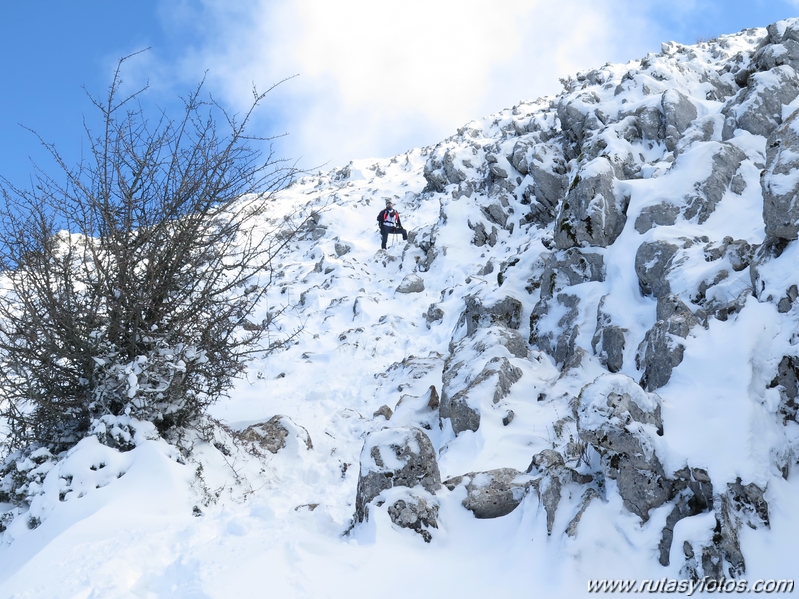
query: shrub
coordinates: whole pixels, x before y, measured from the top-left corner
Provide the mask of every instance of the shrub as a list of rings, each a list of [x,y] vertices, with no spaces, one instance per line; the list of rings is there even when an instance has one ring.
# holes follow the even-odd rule
[[[0,187],[5,204],[0,219],[0,412],[8,427],[8,441],[11,448],[44,445],[57,452],[74,444],[104,415],[126,416],[154,422],[162,434],[197,422],[209,406],[225,394],[254,353],[273,351],[287,339],[262,343],[277,313],[255,323],[251,315],[272,281],[272,261],[301,225],[299,213],[270,226],[262,216],[271,195],[294,179],[295,169],[274,156],[269,139],[248,137],[247,127],[266,94],[253,91],[253,105],[240,116],[231,115],[204,93],[202,83],[186,97],[180,118],[172,119],[162,112],[151,122],[138,100],[143,91],[123,96],[120,60],[105,100],[92,99],[101,120],[96,132],[86,125],[87,157],[74,168],[67,166],[53,146],[43,142],[58,165],[56,177],[36,169],[31,190],[19,189],[3,178]]]

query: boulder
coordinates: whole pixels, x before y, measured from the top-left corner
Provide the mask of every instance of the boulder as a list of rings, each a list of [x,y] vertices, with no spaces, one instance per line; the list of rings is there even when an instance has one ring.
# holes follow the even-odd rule
[[[486,306],[475,296],[467,296],[465,308],[458,321],[449,347],[450,355],[445,362],[442,377],[443,383],[439,411],[442,427],[444,419],[449,419],[455,435],[467,430],[476,431],[480,424],[479,406],[485,393],[492,397],[495,403],[507,395],[511,386],[521,375],[521,370],[510,363],[509,356],[526,359],[530,350],[527,342],[517,330],[521,325],[522,303],[510,296]]]
[[[588,282],[601,282],[605,280],[605,268],[603,255],[589,251],[583,251],[577,248],[570,248],[564,251],[555,252],[546,256],[542,275],[540,281],[541,297],[543,301],[553,297],[556,293],[567,287]]]
[[[755,135],[761,135],[767,138],[782,122],[783,106],[790,104],[799,94],[799,82],[796,71],[791,66],[783,65],[774,68],[767,72],[754,73],[748,79],[746,89],[729,101],[722,111],[726,118],[722,133],[722,139],[727,140],[733,137],[735,129],[743,129]]]
[[[649,141],[658,141],[663,139],[665,135],[663,114],[658,106],[642,106],[637,109],[633,118],[635,119],[632,124],[637,127],[640,132],[640,136]]]
[[[752,59],[758,70],[764,71],[772,69],[778,66],[787,65],[799,70],[799,33],[796,25],[792,24],[782,29],[775,23],[767,28],[767,34],[760,46],[753,55]]]
[[[418,293],[425,290],[424,280],[416,273],[410,273],[404,277],[402,281],[396,289],[396,293],[402,293],[406,294],[411,293]]]
[[[488,361],[478,375],[472,378],[466,377],[466,385],[457,391],[453,383],[464,363],[446,364],[443,376],[443,390],[439,410],[440,418],[449,418],[453,431],[457,435],[466,430],[476,431],[480,426],[479,398],[488,394],[495,404],[508,395],[510,391],[510,387],[522,377],[522,371],[517,367],[513,366],[507,358],[497,356]]]
[[[429,543],[432,539],[430,528],[438,528],[437,522],[439,507],[434,499],[417,492],[408,492],[406,496],[393,502],[386,510],[391,520],[395,525],[412,530],[421,535],[425,542]]]
[[[360,470],[356,494],[356,522],[362,522],[368,518],[368,504],[384,490],[396,487],[405,487],[412,488],[420,486],[433,495],[440,487],[440,475],[434,448],[424,431],[415,427],[402,427],[398,428],[388,428],[367,434],[360,457]]]
[[[442,321],[444,316],[444,311],[436,304],[434,303],[429,306],[427,311],[424,314],[425,320],[428,328],[430,328],[432,324]]]
[[[308,451],[314,448],[310,436],[305,428],[294,423],[289,417],[282,415],[275,415],[266,422],[251,425],[241,432],[241,438],[256,445],[274,454],[286,447],[288,438],[297,438]]]
[[[643,295],[652,295],[657,298],[667,295],[671,290],[667,276],[673,265],[673,259],[679,247],[664,241],[643,242],[636,251],[635,262],[635,270],[638,277],[640,289]]]
[[[594,112],[595,105],[599,102],[599,98],[592,90],[574,97],[565,97],[557,104],[557,116],[560,121],[562,129],[571,143],[573,152],[580,148],[585,138],[590,131],[598,129],[601,125]]]
[[[648,520],[650,510],[662,505],[672,497],[672,482],[668,480],[655,450],[655,438],[663,432],[659,396],[646,392],[627,376],[619,374],[606,374],[599,377],[581,390],[577,405],[577,427],[580,438],[594,448],[600,456],[600,461],[604,476],[615,480],[625,507],[644,521]]]
[[[602,296],[597,311],[597,327],[592,340],[592,349],[603,365],[612,373],[618,372],[623,367],[623,354],[625,346],[625,334],[628,330],[612,324],[611,317],[603,309],[606,296]]]
[[[553,357],[558,364],[563,364],[571,357],[575,350],[574,343],[579,330],[575,325],[579,313],[580,299],[576,295],[558,292],[571,286],[589,282],[604,282],[605,270],[602,255],[574,248],[563,251],[555,252],[546,257],[543,271],[540,281],[540,298],[532,310],[530,317],[530,344],[535,345]]]
[[[529,473],[534,470],[543,475],[538,481],[537,486],[540,499],[544,507],[547,517],[547,529],[548,535],[552,533],[556,511],[560,501],[562,488],[569,483],[587,484],[593,480],[591,476],[578,473],[573,469],[566,466],[563,456],[555,450],[547,449],[534,456],[531,464],[527,471]]]
[[[458,327],[466,326],[466,336],[472,336],[477,329],[496,325],[500,325],[514,330],[519,329],[521,322],[522,303],[509,295],[500,301],[490,306],[484,306],[478,297],[471,295],[465,298],[465,308],[458,321]]]
[[[697,117],[697,111],[696,107],[686,95],[676,89],[669,89],[661,96],[661,104],[663,112],[663,119],[665,127],[665,142],[667,150],[672,151],[676,150],[676,145],[682,135],[690,125]]]
[[[637,232],[642,234],[656,226],[671,226],[675,224],[681,208],[669,202],[664,202],[644,207],[641,211],[636,219],[634,226]]]
[[[686,206],[683,211],[684,217],[689,220],[696,218],[699,224],[703,224],[713,212],[727,190],[730,186],[733,179],[742,162],[746,159],[746,154],[736,146],[728,143],[722,143],[712,158],[712,166],[708,175],[705,179],[695,184],[695,193],[689,195],[685,198]]]
[[[554,244],[560,249],[590,246],[606,247],[612,244],[624,228],[629,197],[616,191],[614,183],[615,179],[613,164],[606,157],[600,157],[591,161],[581,169],[570,189],[566,200],[561,203],[555,226]]]
[[[799,358],[792,356],[783,356],[778,366],[776,375],[769,384],[767,388],[775,388],[779,391],[780,399],[779,406],[777,412],[784,422],[791,421],[796,422],[799,411]]]
[[[668,295],[658,299],[657,310],[657,322],[646,334],[638,349],[636,356],[636,367],[643,372],[640,385],[649,391],[653,391],[664,386],[670,379],[673,369],[682,362],[685,346],[677,338],[685,339],[693,326],[698,323],[696,316],[677,296]]]
[[[347,254],[352,250],[352,246],[348,244],[340,242],[341,241],[336,241],[334,247],[337,256],[340,257]]]
[[[697,468],[686,467],[675,473],[676,479],[673,484],[673,493],[677,494],[675,504],[671,512],[667,517],[665,526],[662,530],[659,546],[659,561],[661,565],[666,566],[670,565],[670,555],[674,532],[674,528],[680,520],[713,510],[714,505],[713,486],[706,470]]]
[[[579,332],[579,327],[575,324],[580,312],[580,298],[576,295],[565,293],[558,293],[555,298],[539,301],[534,308],[530,316],[531,329],[530,342],[552,357],[558,365],[562,365],[569,360],[575,351],[575,341]],[[557,317],[556,322],[553,316]]]
[[[379,408],[373,414],[373,418],[377,418],[377,417],[381,416],[387,421],[391,419],[393,412],[390,407],[386,405],[383,405]]]
[[[541,225],[549,224],[554,220],[559,202],[565,197],[567,181],[566,175],[567,171],[565,159],[561,153],[555,151],[551,146],[544,144],[538,144],[533,151],[527,166],[529,174],[533,181],[531,189],[526,193],[525,197],[531,204],[531,216],[533,221]]]
[[[496,227],[492,225],[490,234],[487,232],[485,226],[481,221],[473,226],[470,222],[470,226],[474,231],[474,235],[472,242],[476,247],[481,247],[487,244],[492,248],[496,245],[498,237],[498,231]]]
[[[485,472],[473,472],[446,480],[443,484],[451,491],[462,484],[466,486],[467,496],[462,503],[464,507],[473,513],[477,519],[489,519],[505,516],[518,507],[531,486],[536,483],[531,476],[511,468],[501,468]]]
[[[761,184],[763,195],[763,217],[767,236],[788,240],[796,240],[799,233],[799,204],[796,200],[799,192],[799,143],[799,116],[795,113],[768,138],[766,146],[766,167],[761,176]]]
[[[733,483],[728,483],[726,491],[713,497],[713,508],[715,515],[715,526],[709,542],[701,542],[694,544],[686,542],[683,549],[687,560],[681,570],[681,575],[697,578],[707,577],[716,579],[727,578],[738,578],[746,573],[746,563],[740,544],[740,530],[744,524],[751,528],[769,527],[768,505],[764,497],[764,490],[753,483],[743,485],[740,477]]]

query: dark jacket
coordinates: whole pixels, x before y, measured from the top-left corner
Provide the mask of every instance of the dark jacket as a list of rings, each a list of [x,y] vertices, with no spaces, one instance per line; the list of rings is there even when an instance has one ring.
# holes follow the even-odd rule
[[[377,221],[382,230],[383,227],[396,228],[401,229],[402,227],[399,213],[392,208],[390,209],[386,208],[379,213],[377,217]]]

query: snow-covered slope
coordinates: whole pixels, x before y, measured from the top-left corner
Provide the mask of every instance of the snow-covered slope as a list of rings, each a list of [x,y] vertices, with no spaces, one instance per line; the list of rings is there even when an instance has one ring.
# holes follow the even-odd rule
[[[135,449],[122,453],[87,437],[62,461],[48,458],[17,466],[31,481],[29,511],[17,510],[1,538],[0,595],[11,597],[425,597],[520,593],[580,597],[589,579],[790,579],[799,524],[799,428],[797,424],[799,207],[794,199],[799,188],[799,19],[687,47],[673,43],[639,61],[578,74],[558,97],[527,103],[468,124],[446,141],[390,159],[355,161],[344,169],[304,178],[269,202],[264,218],[279,219],[300,205],[314,211],[312,220],[282,258],[264,313],[284,307],[283,333],[303,328],[294,346],[253,364],[230,398],[212,409],[230,428],[216,430],[216,444],[197,442],[188,459],[136,422]],[[381,252],[375,216],[391,198],[412,235]]]

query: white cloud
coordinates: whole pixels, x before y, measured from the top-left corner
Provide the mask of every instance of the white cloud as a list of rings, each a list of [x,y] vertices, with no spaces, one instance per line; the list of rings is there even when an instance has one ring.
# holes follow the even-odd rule
[[[271,99],[275,119],[268,124],[274,132],[289,131],[282,152],[301,159],[306,167],[328,162],[334,166],[355,158],[390,155],[445,138],[466,122],[525,100],[558,92],[558,78],[611,61],[628,60],[656,50],[656,26],[637,15],[624,0],[553,2],[549,0],[496,0],[488,10],[486,3],[472,0],[259,0],[243,10],[224,0],[203,0],[202,4],[186,2],[165,14],[167,19],[185,22],[188,13],[196,24],[199,43],[184,53],[179,70],[195,76],[207,67],[213,88],[223,91],[227,101],[240,105],[247,97],[254,81],[261,89],[296,72],[301,76],[280,87]]]

